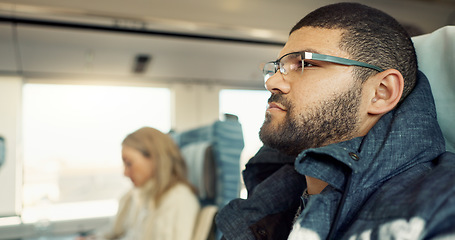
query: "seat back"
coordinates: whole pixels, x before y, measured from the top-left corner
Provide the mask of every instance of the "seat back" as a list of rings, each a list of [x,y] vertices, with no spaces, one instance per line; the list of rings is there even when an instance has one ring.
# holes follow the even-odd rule
[[[415,46],[417,55],[419,70],[423,72],[427,77],[430,83],[435,102],[438,120],[446,142],[446,149],[455,153],[455,26],[446,26],[431,33],[411,38]]]
[[[208,205],[203,207],[202,207],[198,216],[198,217],[194,231],[193,238],[193,240],[215,240],[216,238],[216,230],[215,223],[214,219],[216,214],[218,211],[218,207],[217,207],[213,205]]]
[[[240,156],[244,146],[242,130],[240,123],[234,120],[228,120],[224,121],[217,121],[210,125],[182,132],[173,133],[173,138],[179,146],[187,163],[189,171],[189,179],[198,190],[201,203],[202,206],[209,205],[215,205],[220,209],[234,198],[238,198],[240,194]]]

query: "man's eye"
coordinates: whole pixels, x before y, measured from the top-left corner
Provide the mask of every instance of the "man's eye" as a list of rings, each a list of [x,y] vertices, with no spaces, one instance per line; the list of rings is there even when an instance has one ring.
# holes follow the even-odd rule
[[[293,62],[293,63],[289,65],[289,67],[291,71],[295,71],[301,69],[302,67],[302,61],[297,61]]]
[[[311,67],[316,66],[316,65],[310,62],[306,61],[304,61],[304,67]]]

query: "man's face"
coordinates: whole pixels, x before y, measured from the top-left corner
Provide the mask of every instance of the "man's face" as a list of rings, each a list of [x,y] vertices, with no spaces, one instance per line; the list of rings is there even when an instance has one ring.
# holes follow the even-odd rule
[[[350,139],[358,134],[360,117],[358,113],[361,103],[362,84],[354,79],[352,73],[353,67],[318,61],[313,61],[311,65],[305,67],[303,72],[299,79],[289,79],[289,75],[282,75],[279,71],[267,80],[266,87],[272,94],[270,98],[265,120],[260,132],[260,139],[267,145],[290,155],[296,155],[304,149],[322,146]],[[280,53],[280,57],[290,52],[304,51],[313,52],[340,57],[349,58],[347,53],[338,48],[341,37],[341,30],[332,30],[317,28],[304,27],[292,33],[287,43]]]

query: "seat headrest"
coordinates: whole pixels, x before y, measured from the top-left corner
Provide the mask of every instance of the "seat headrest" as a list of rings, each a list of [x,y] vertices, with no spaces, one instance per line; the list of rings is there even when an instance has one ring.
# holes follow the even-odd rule
[[[446,149],[455,153],[455,65],[455,26],[446,26],[431,33],[412,38],[416,50],[419,70],[423,72],[427,77],[430,83],[435,102],[438,119],[441,128],[446,142]]]

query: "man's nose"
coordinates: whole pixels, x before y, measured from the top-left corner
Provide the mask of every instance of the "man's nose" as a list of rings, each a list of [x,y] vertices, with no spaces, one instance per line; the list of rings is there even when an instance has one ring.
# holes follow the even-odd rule
[[[265,83],[265,85],[266,89],[272,93],[280,93],[285,94],[289,93],[290,89],[290,85],[288,81],[285,80],[283,74],[282,74],[278,71],[270,77]]]

